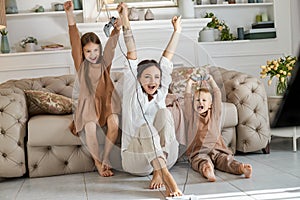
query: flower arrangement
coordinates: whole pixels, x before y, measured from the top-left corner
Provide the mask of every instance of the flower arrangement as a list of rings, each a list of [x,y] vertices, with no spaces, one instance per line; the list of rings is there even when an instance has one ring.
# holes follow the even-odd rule
[[[5,30],[7,29],[4,29],[0,30],[1,35],[7,35],[8,33],[9,32]]]
[[[286,90],[288,81],[288,77],[290,77],[293,69],[297,60],[297,58],[289,55],[288,56],[282,57],[276,60],[267,61],[267,65],[262,65],[260,74],[261,74],[261,78],[265,78],[268,76],[270,77],[268,81],[268,85],[271,85],[273,77],[277,77],[278,81],[276,91],[276,95],[280,95],[284,94],[285,90]]]
[[[25,45],[28,43],[34,43],[36,46],[38,43],[37,39],[31,36],[30,36],[28,37],[27,37],[20,42],[20,46],[23,48],[25,48]]]
[[[220,39],[223,41],[230,40],[234,40],[237,38],[231,33],[230,32],[230,28],[226,25],[224,21],[220,21],[213,13],[205,13],[207,14],[203,17],[206,18],[212,18],[212,21],[207,24],[207,27],[211,28],[218,29],[221,33]]]

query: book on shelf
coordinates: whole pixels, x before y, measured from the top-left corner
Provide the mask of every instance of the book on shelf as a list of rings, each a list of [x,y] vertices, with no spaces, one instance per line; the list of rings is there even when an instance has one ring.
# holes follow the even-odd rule
[[[274,23],[274,21],[265,21],[263,22],[257,22],[252,24],[252,29],[256,29],[271,28],[275,28]]]
[[[245,31],[245,34],[256,33],[265,33],[272,32],[276,32],[276,29],[274,28],[262,28],[258,29],[250,29]]]

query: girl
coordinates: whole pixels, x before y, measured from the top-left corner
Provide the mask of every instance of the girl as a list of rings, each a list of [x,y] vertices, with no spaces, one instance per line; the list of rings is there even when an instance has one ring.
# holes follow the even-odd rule
[[[114,25],[114,28],[106,44],[103,53],[100,40],[96,34],[91,32],[86,33],[80,38],[73,13],[74,7],[72,1],[68,1],[64,3],[64,9],[66,13],[69,27],[69,34],[72,51],[72,55],[77,74],[77,78],[79,90],[78,95],[78,103],[75,112],[73,122],[70,127],[71,130],[74,135],[85,135],[84,139],[95,163],[95,165],[100,175],[105,177],[112,176],[113,174],[109,160],[109,155],[118,135],[118,117],[116,113],[119,112],[114,103],[111,99],[113,95],[114,88],[110,76],[110,71],[113,58],[119,35],[121,23],[117,19]],[[97,133],[96,131],[98,126],[102,127],[107,126],[107,131],[104,148],[101,156],[99,153],[99,145],[97,139]]]
[[[124,83],[122,105],[122,138],[121,149],[122,165],[124,170],[132,174],[143,176],[153,173],[153,177],[149,187],[152,189],[159,188],[165,185],[166,189],[166,196],[181,196],[182,194],[168,169],[174,165],[178,156],[178,142],[176,141],[174,124],[171,113],[166,109],[165,100],[171,80],[171,74],[173,67],[171,60],[178,42],[180,32],[181,32],[181,17],[173,17],[172,22],[174,31],[167,47],[163,53],[163,55],[159,63],[153,60],[145,60],[137,64],[137,58],[134,39],[133,38],[128,17],[128,12],[125,4],[119,3],[118,9],[123,25],[124,40],[127,48],[127,57],[129,66],[125,69],[124,76]]]

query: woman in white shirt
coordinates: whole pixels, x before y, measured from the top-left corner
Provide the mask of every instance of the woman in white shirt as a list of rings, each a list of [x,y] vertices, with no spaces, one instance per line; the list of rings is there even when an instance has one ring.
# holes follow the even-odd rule
[[[152,190],[158,188],[165,186],[166,190],[166,196],[181,196],[182,194],[168,169],[174,165],[178,157],[178,143],[176,139],[175,132],[174,122],[171,114],[166,107],[165,101],[171,79],[171,75],[173,68],[171,60],[174,54],[179,38],[181,30],[181,17],[176,16],[172,18],[172,23],[174,31],[168,44],[164,51],[159,63],[153,60],[144,60],[138,64],[134,39],[131,31],[126,4],[120,2],[118,9],[123,25],[124,40],[127,48],[127,55],[128,65],[124,73],[122,108],[122,137],[121,148],[122,166],[125,171],[135,175],[144,176],[153,173],[153,177],[149,186]]]

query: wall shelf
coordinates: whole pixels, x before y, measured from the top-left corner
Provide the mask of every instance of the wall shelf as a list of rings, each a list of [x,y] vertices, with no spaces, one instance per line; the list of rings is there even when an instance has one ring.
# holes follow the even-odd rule
[[[32,52],[19,52],[7,53],[3,54],[5,53],[0,53],[0,57],[9,57],[20,56],[37,55],[54,54],[70,53],[71,51],[71,49],[67,48],[69,49],[57,50],[39,50]]]
[[[38,12],[27,12],[23,11],[25,12],[20,12],[16,14],[6,14],[6,17],[10,18],[11,17],[16,17],[33,16],[39,16],[56,15],[65,15],[65,11],[54,11]],[[81,10],[75,10],[74,12],[75,16],[77,14],[81,14],[84,12]]]
[[[273,6],[273,3],[238,3],[236,4],[216,4],[200,5],[195,5],[194,8],[229,8],[246,7],[256,7],[269,6]]]

